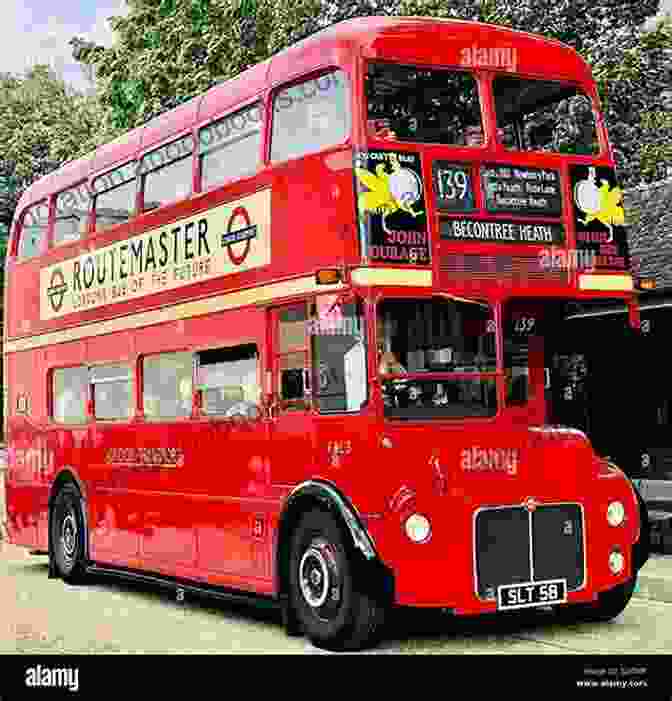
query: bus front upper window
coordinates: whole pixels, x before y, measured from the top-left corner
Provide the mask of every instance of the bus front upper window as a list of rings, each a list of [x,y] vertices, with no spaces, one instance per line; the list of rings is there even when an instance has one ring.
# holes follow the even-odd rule
[[[590,98],[574,85],[546,81],[505,77],[498,77],[493,83],[499,142],[506,148],[527,151],[532,150],[581,155],[597,154],[599,149],[594,112]]]
[[[476,80],[468,71],[423,68],[385,63],[371,63],[368,68],[365,81],[369,135],[376,138],[460,146],[476,146],[482,144],[481,108]],[[480,140],[475,134],[480,131]]]

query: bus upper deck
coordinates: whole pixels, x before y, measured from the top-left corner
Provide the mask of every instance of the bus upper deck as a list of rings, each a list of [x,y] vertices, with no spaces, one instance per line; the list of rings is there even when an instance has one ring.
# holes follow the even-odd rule
[[[70,327],[274,281],[292,279],[337,263],[346,279],[356,266],[394,268],[380,278],[365,270],[351,280],[386,280],[490,295],[535,294],[632,297],[620,191],[615,180],[611,150],[588,66],[572,49],[553,41],[484,24],[411,18],[368,18],[342,23],[296,45],[35,183],[21,198],[12,232],[7,268],[13,283],[5,308],[9,348],[27,348],[25,340]],[[300,230],[294,211],[301,206]]]

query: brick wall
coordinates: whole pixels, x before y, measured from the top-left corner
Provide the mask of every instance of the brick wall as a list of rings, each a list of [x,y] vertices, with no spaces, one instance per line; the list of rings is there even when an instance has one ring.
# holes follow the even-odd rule
[[[630,251],[633,259],[633,267],[635,274],[642,278],[655,279],[657,291],[663,288],[672,288],[672,178],[654,184],[627,190],[624,195],[624,205],[629,232]]]

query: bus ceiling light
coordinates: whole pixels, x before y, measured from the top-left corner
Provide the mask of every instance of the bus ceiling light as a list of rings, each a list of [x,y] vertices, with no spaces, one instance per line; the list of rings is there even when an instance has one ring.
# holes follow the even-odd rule
[[[607,514],[607,518],[609,525],[615,527],[620,526],[624,522],[625,516],[625,510],[623,504],[619,501],[613,501],[608,505]]]
[[[614,575],[618,575],[623,571],[624,567],[624,556],[619,550],[615,549],[610,553],[609,558],[609,567],[611,571]]]
[[[431,528],[429,520],[424,516],[420,514],[414,513],[406,519],[404,527],[407,536],[413,543],[421,543],[425,542],[429,539],[431,532]]]
[[[321,269],[316,272],[316,284],[320,285],[337,284],[341,281],[342,278],[340,269]]]

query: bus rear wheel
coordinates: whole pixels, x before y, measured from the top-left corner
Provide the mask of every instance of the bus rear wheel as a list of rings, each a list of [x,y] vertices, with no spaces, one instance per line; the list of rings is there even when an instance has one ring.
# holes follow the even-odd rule
[[[84,539],[86,535],[81,498],[74,484],[67,484],[56,495],[52,508],[50,539],[50,556],[53,560],[53,564],[56,575],[71,585],[81,583],[86,579],[85,552],[85,544]]]
[[[321,510],[312,510],[303,517],[294,533],[290,557],[289,586],[290,601],[301,627],[314,645],[321,648],[337,651],[356,650],[373,645],[378,641],[385,614],[385,606],[360,589],[355,573],[354,553],[347,546],[339,525],[331,515]]]
[[[621,613],[626,607],[632,597],[636,583],[636,575],[622,584],[599,594],[598,601],[594,603],[585,603],[563,606],[556,610],[561,619],[567,622],[587,622],[594,623],[610,621]]]

